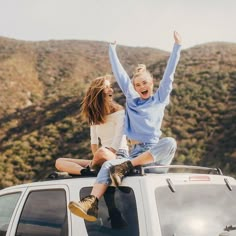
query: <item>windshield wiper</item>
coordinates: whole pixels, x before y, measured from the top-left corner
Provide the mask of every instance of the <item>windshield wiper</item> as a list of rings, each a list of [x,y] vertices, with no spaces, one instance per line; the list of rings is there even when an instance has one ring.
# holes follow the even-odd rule
[[[236,225],[227,225],[224,230],[230,232],[228,231],[236,230]]]

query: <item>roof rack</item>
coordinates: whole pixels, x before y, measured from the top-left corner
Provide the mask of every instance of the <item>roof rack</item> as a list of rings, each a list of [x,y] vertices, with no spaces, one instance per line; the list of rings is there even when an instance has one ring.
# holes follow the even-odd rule
[[[90,172],[86,175],[76,175],[67,173],[67,172],[54,171],[52,172],[42,180],[53,180],[64,179],[79,178],[96,177],[98,173],[94,171]]]
[[[131,173],[129,173],[129,176],[141,176],[150,173],[156,174],[173,173],[195,173],[208,174],[223,175],[223,174],[220,168],[214,168],[198,166],[178,165],[152,165],[148,166],[138,166],[133,169]],[[84,176],[78,175],[71,175],[65,172],[57,172],[53,171],[55,172],[50,173],[45,180],[70,179],[68,178],[79,178],[96,177],[98,173],[92,172],[88,175],[82,175]]]
[[[163,174],[164,173],[195,173],[208,174],[223,175],[223,174],[220,168],[216,168],[197,166],[179,165],[165,165],[153,166],[149,165],[151,166],[146,166],[142,167],[142,174],[149,173]]]

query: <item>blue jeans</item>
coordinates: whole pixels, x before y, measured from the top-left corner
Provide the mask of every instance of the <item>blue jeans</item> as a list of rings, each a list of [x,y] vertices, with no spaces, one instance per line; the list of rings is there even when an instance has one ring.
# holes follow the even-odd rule
[[[110,185],[111,181],[109,171],[110,167],[114,165],[117,165],[132,159],[147,151],[149,151],[153,157],[154,160],[153,163],[146,165],[170,165],[171,162],[174,157],[177,146],[175,139],[168,137],[160,139],[158,143],[144,143],[136,144],[132,147],[129,158],[119,158],[112,160],[104,162],[98,174],[96,181],[96,183]]]

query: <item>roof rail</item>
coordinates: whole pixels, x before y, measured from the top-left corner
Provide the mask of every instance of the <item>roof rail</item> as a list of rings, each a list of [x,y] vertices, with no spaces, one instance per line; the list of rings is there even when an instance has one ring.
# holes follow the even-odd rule
[[[153,166],[149,165],[151,166],[146,166],[142,167],[143,171],[142,169],[143,174],[148,173],[154,173],[158,174],[169,173],[201,173],[208,174],[223,175],[223,174],[220,168],[216,168],[197,166],[179,165],[157,165]]]
[[[85,175],[76,175],[67,173],[67,172],[54,171],[52,172],[42,180],[53,180],[64,179],[79,178],[96,177],[98,173],[94,171],[92,171],[88,173]]]
[[[162,174],[167,173],[197,173],[208,174],[223,175],[223,174],[220,168],[214,168],[198,166],[178,165],[152,165],[148,166],[136,166],[128,176],[140,176],[144,175],[148,173]],[[65,172],[57,172],[55,171],[51,173],[43,180],[53,180],[62,179],[77,178],[96,177],[98,173],[92,172],[90,174],[81,176],[82,175],[72,175]]]

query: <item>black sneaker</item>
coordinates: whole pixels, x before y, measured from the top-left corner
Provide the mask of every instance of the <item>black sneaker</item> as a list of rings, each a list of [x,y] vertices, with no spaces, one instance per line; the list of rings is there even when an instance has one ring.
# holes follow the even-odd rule
[[[97,171],[90,168],[90,166],[88,166],[86,167],[80,171],[81,176],[87,176],[88,178],[88,176],[92,177],[96,177],[97,175]]]
[[[47,176],[47,179],[60,179],[67,178],[71,178],[71,175],[68,174],[68,172],[59,172],[55,171],[51,173]]]
[[[121,183],[124,177],[128,175],[133,168],[133,167],[130,161],[127,161],[123,163],[118,165],[112,166],[110,168],[110,176],[113,183],[117,188]]]
[[[88,221],[96,221],[98,216],[98,200],[95,196],[91,195],[90,195],[77,202],[71,201],[68,206],[71,212],[76,215],[83,218]]]
[[[111,227],[115,229],[120,229],[124,228],[128,226],[127,222],[124,220],[120,212],[117,208],[115,208],[113,209],[109,212],[110,217],[108,218],[108,221],[112,222],[111,223]]]

